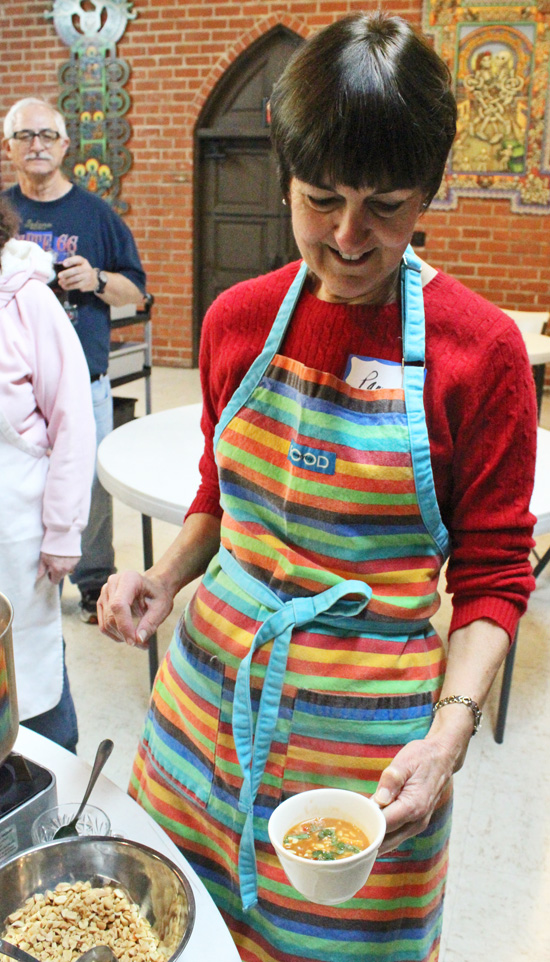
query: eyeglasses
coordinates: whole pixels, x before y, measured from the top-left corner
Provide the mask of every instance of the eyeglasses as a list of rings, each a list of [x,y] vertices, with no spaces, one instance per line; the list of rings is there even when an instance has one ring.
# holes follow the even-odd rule
[[[46,128],[39,131],[34,131],[25,129],[14,132],[11,138],[28,144],[32,143],[37,136],[43,146],[47,146],[57,141],[62,136],[58,131]]]

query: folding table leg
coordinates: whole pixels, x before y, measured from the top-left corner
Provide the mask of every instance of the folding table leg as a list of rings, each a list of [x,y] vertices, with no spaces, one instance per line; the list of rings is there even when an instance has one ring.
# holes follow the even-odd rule
[[[546,365],[544,364],[539,364],[532,367],[535,384],[538,418],[540,421],[541,408],[543,395]]]
[[[539,560],[536,566],[534,567],[533,572],[534,577],[537,578],[538,576],[544,569],[550,560],[550,547]]]
[[[503,743],[504,731],[510,692],[517,642],[518,644],[518,630],[516,630],[514,641],[506,657],[504,665],[504,671],[499,702],[497,720],[495,734],[495,741],[499,744]]]
[[[142,533],[143,549],[144,567],[146,570],[152,566],[153,562],[152,520],[150,516],[142,515]],[[150,686],[152,690],[154,681],[158,668],[158,643],[156,631],[149,639],[148,653],[149,661]]]

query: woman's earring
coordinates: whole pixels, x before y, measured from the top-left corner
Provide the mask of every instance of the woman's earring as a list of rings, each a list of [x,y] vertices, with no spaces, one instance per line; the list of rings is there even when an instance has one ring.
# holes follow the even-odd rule
[[[286,202],[287,203],[285,198],[282,199],[282,204],[286,206]]]

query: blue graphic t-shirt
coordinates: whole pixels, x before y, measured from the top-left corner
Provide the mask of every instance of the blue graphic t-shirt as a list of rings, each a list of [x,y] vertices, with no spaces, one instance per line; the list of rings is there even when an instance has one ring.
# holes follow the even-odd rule
[[[56,262],[77,254],[86,258],[92,266],[126,276],[144,293],[146,279],[131,231],[121,218],[106,202],[84,189],[73,185],[64,197],[51,201],[34,201],[24,195],[16,184],[2,193],[18,213],[20,220],[20,238],[34,241],[46,250],[54,252]],[[107,372],[110,343],[110,307],[92,292],[70,292],[70,301],[77,306],[76,331],[80,339],[92,376]]]

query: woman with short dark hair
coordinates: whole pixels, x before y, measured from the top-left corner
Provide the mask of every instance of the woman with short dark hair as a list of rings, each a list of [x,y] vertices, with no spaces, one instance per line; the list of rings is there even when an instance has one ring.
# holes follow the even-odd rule
[[[294,235],[303,260],[225,291],[210,308],[203,326],[200,363],[204,401],[202,483],[175,544],[144,576],[130,573],[110,577],[99,603],[101,629],[116,639],[142,645],[170,611],[177,591],[205,571],[159,671],[132,776],[131,792],[166,828],[212,892],[246,961],[433,962],[438,958],[450,823],[452,774],[461,767],[484,702],[534,585],[529,560],[533,519],[528,510],[534,471],[536,423],[532,376],[519,330],[497,308],[419,259],[409,245],[417,220],[438,190],[455,129],[456,110],[446,66],[408,24],[397,18],[356,14],[326,28],[296,51],[271,97],[272,130],[284,200],[290,205]],[[270,812],[289,794],[322,786],[335,786],[374,795],[386,815],[387,833],[371,876],[355,898],[335,908],[307,903],[289,885],[267,839]],[[454,602],[448,654],[429,620],[438,609],[438,576],[448,556],[447,585]]]
[[[328,179],[333,184],[343,183],[352,187],[422,187],[426,207],[439,188],[456,129],[456,103],[450,87],[451,78],[447,67],[425,40],[400,18],[355,14],[335,23],[328,29],[317,34],[297,51],[276,85],[270,99],[272,141],[277,155],[283,196],[287,196],[292,176],[313,183]]]

